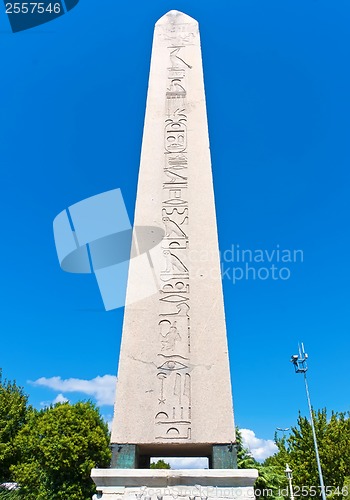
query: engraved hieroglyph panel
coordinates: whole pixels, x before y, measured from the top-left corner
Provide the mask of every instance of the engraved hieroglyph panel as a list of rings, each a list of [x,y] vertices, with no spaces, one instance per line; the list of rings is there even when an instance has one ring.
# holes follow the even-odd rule
[[[155,404],[154,440],[178,441],[191,439],[191,385],[190,364],[191,341],[190,330],[190,304],[189,281],[190,277],[188,265],[190,238],[188,227],[189,218],[188,195],[188,184],[189,180],[187,152],[188,144],[187,121],[187,96],[186,85],[187,73],[192,67],[180,55],[182,46],[174,47],[172,43],[168,48],[170,66],[167,68],[168,84],[165,95],[166,103],[164,110],[164,145],[165,165],[163,169],[163,199],[160,213],[165,232],[162,243],[164,264],[159,276],[161,284],[159,294],[159,345],[157,357],[157,377],[159,381],[159,387]],[[168,31],[167,36],[168,42],[176,42],[175,37],[181,32],[177,31]]]

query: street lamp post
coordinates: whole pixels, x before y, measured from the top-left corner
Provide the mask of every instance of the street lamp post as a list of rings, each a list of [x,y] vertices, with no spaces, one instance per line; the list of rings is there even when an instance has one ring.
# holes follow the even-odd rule
[[[287,463],[286,466],[285,473],[289,483],[290,493],[290,500],[294,500],[294,497],[292,483],[292,471]]]
[[[308,354],[304,350],[304,346],[302,342],[299,346],[299,355],[292,355],[291,362],[293,363],[296,373],[303,373],[308,404],[310,415],[311,424],[314,443],[317,464],[321,489],[322,500],[326,500],[325,490],[322,471],[319,454],[317,441],[316,434],[312,409],[306,375],[306,372],[308,368],[307,364]]]
[[[288,428],[284,428],[276,427],[276,431],[283,432],[283,437],[285,437],[285,432],[289,431],[290,430],[289,426]],[[277,435],[277,432],[276,433]]]
[[[283,441],[285,438],[285,432],[289,431],[290,430],[289,426],[288,428],[284,428],[276,427],[275,436],[275,441],[277,445],[277,438],[278,434],[276,433],[281,432],[283,432]]]

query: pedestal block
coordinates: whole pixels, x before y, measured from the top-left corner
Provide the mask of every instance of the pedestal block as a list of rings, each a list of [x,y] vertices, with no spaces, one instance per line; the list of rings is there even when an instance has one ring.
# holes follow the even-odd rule
[[[224,500],[254,500],[254,483],[258,475],[258,471],[254,469],[200,469],[178,470],[150,469],[93,469],[91,475],[97,487],[98,493],[97,498],[103,500]]]

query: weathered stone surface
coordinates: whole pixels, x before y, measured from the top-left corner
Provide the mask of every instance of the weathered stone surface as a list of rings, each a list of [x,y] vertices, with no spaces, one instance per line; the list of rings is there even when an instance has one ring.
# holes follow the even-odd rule
[[[162,242],[144,260],[144,270],[130,262],[127,296],[120,355],[114,419],[111,443],[145,445],[152,454],[153,447],[162,446],[168,448],[179,446],[184,450],[201,445],[224,444],[235,440],[231,389],[214,200],[198,22],[182,13],[172,10],[160,19],[155,27],[135,216],[135,226],[151,228],[145,238],[152,239],[152,226],[164,230]],[[157,292],[137,302],[132,301],[136,291],[145,286],[145,277],[151,274],[157,285]]]
[[[204,500],[211,499],[224,500],[233,499],[250,500],[254,499],[254,491],[253,486],[258,474],[257,470],[206,470],[202,469],[190,470],[149,470],[145,469],[129,470],[112,469],[108,470],[92,469],[92,477],[103,500],[123,500],[127,498],[139,500]]]

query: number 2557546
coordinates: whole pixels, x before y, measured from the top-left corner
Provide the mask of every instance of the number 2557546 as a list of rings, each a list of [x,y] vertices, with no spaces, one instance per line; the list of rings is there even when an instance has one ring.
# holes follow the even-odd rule
[[[12,3],[6,3],[6,14],[39,14],[50,13],[59,14],[61,11],[61,3],[51,3],[47,4],[42,2],[37,3],[33,2],[16,2]]]

